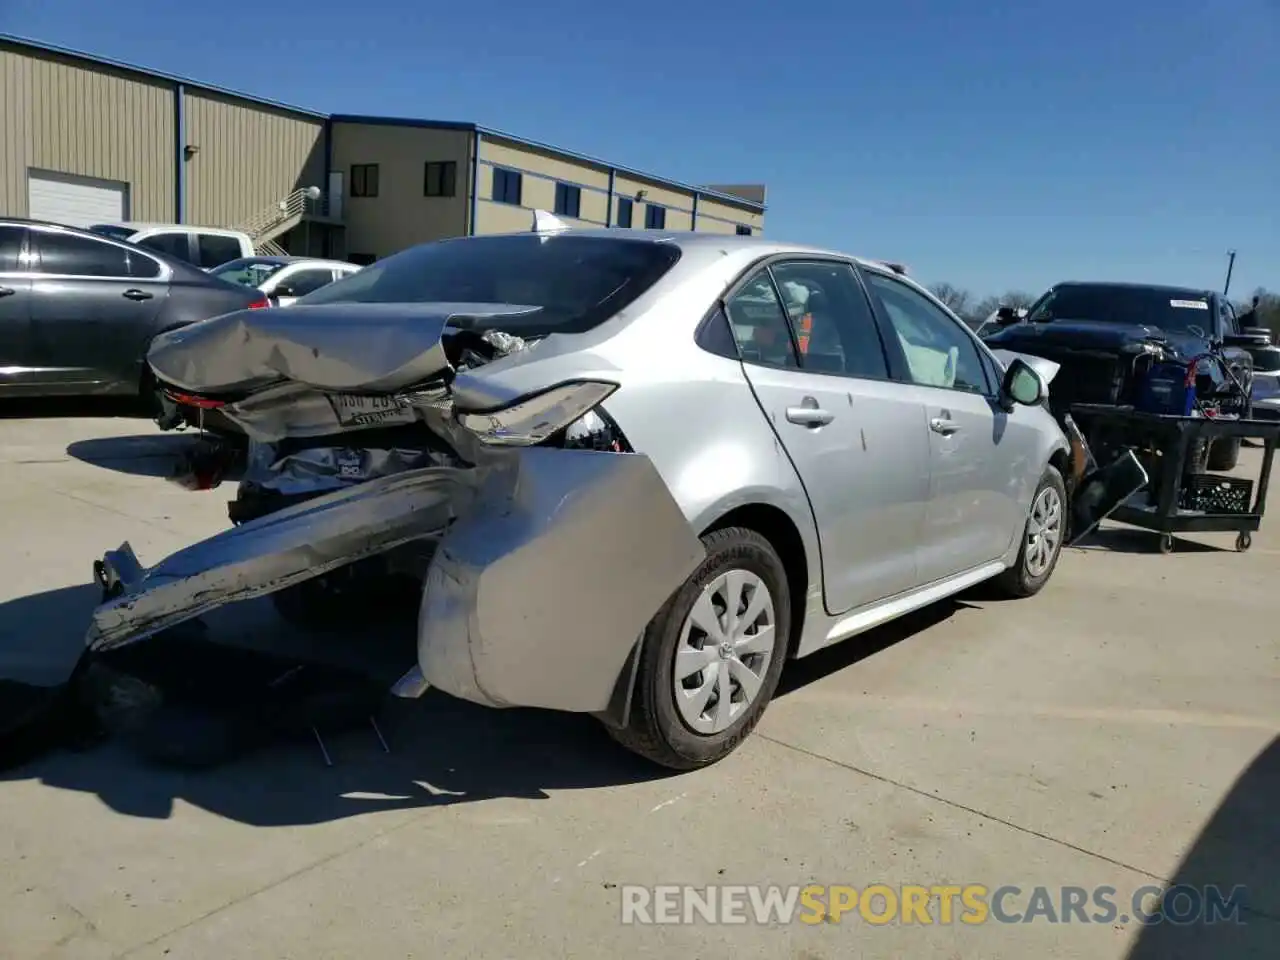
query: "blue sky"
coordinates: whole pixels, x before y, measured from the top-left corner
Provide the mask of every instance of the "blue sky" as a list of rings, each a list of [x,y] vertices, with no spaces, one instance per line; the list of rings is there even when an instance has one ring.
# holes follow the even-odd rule
[[[926,282],[945,279],[981,295],[1018,287],[1034,293],[1059,279],[1126,279],[1220,286],[1229,247],[1239,251],[1231,293],[1280,286],[1280,0],[1076,0],[1070,3],[1039,0],[888,0],[878,3],[658,0],[637,4],[557,0],[427,4],[396,0],[176,4],[154,0],[0,0],[1,30],[320,110],[469,120],[688,182],[767,182],[767,234],[905,262]]]

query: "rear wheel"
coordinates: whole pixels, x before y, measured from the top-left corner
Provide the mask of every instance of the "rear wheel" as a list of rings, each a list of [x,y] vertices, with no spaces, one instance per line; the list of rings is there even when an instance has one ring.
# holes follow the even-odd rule
[[[636,686],[627,727],[609,732],[622,745],[656,763],[672,769],[687,770],[711,764],[732,752],[755,728],[774,692],[785,661],[790,625],[790,597],[784,566],[766,537],[746,528],[725,528],[702,537],[707,556],[696,571],[651,620],[643,635]]]
[[[1036,490],[1024,529],[1021,548],[1016,563],[993,581],[999,591],[1010,597],[1019,598],[1029,597],[1039,592],[1048,581],[1056,567],[1063,542],[1067,515],[1065,485],[1060,473],[1054,466],[1048,466]]]

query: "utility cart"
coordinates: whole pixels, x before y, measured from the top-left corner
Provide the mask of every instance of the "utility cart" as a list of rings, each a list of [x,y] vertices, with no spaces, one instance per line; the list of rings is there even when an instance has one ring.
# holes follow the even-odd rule
[[[1236,549],[1245,552],[1251,545],[1251,533],[1259,529],[1264,512],[1273,459],[1280,436],[1280,422],[1146,413],[1129,407],[1098,404],[1073,404],[1070,411],[1095,451],[1123,446],[1133,448],[1150,476],[1148,487],[1131,497],[1110,515],[1110,519],[1159,533],[1159,552],[1172,553],[1175,534],[1199,532],[1237,532]],[[1261,441],[1265,449],[1258,481],[1204,470],[1209,448],[1215,441],[1237,439]]]

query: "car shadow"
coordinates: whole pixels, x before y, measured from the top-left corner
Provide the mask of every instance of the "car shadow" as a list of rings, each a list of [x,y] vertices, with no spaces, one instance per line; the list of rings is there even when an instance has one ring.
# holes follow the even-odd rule
[[[1275,737],[1240,776],[1199,833],[1166,888],[1183,887],[1188,891],[1181,904],[1170,902],[1176,913],[1158,923],[1141,927],[1126,960],[1240,960],[1275,957],[1280,939],[1280,873],[1276,868],[1280,860],[1280,819],[1275,812],[1280,803],[1280,737]],[[1238,915],[1215,918],[1197,917],[1194,922],[1178,923],[1171,918],[1190,916],[1193,901],[1203,904],[1214,900],[1215,895],[1205,889],[1215,887],[1221,902],[1242,904]],[[1238,901],[1232,901],[1232,891],[1244,892]]]
[[[66,449],[68,456],[95,467],[131,475],[167,479],[173,479],[179,475],[192,473],[194,462],[205,452],[214,449],[209,441],[196,432],[95,438],[72,442]],[[226,462],[229,466],[220,473],[222,481],[238,480],[241,464],[234,453]]]
[[[838,643],[798,660],[787,662],[774,697],[781,697],[854,665],[949,619],[962,609],[977,609],[960,597],[942,600],[866,632],[851,642]]]
[[[1129,527],[1106,527],[1093,531],[1070,549],[1132,554],[1159,553],[1160,534],[1153,531]],[[1173,553],[1207,553],[1234,552],[1232,547],[1221,547],[1175,536]]]
[[[127,736],[86,745],[56,737],[58,723],[47,721],[25,743],[15,728],[41,709],[48,709],[78,661],[88,620],[98,597],[97,588],[75,586],[0,604],[0,736],[0,767],[0,782],[32,779],[50,787],[93,794],[114,811],[131,816],[160,819],[170,816],[176,802],[185,802],[230,819],[259,827],[316,824],[377,811],[412,809],[507,797],[545,799],[552,791],[595,788],[659,779],[672,774],[610,743],[604,728],[590,717],[529,709],[493,710],[430,691],[418,701],[387,698],[374,722],[354,724],[339,731],[323,730],[290,739],[271,739],[214,768],[195,770],[152,764],[133,750]],[[379,640],[380,623],[367,623],[368,638],[344,638],[349,647]]]
[[[76,397],[13,398],[0,401],[0,419],[104,418],[111,417],[146,419],[150,416],[146,402],[136,397]]]

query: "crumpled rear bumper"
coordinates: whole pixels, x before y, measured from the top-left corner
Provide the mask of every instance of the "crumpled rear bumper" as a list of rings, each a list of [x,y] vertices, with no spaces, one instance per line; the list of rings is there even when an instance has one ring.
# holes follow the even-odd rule
[[[273,592],[415,540],[440,540],[426,578],[419,622],[419,669],[426,682],[456,696],[493,706],[531,706],[586,712],[604,710],[623,666],[645,624],[704,558],[704,550],[651,462],[642,455],[536,448],[501,451],[477,468],[431,467],[375,480],[317,498],[220,533],[144,569],[127,544],[103,557],[98,576],[110,598],[95,610],[86,641],[91,650],[106,650],[133,642],[224,605]]]

